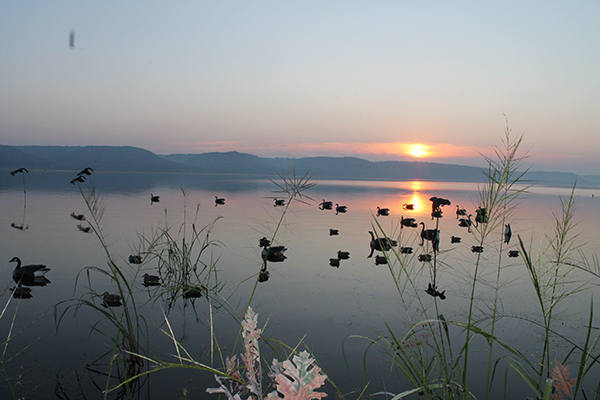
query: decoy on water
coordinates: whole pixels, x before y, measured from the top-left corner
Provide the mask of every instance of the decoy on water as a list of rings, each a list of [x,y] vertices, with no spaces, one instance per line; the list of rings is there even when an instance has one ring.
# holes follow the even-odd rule
[[[400,249],[400,253],[403,254],[412,254],[413,250],[413,248],[411,247],[401,247]]]
[[[220,198],[217,196],[215,196],[215,207],[219,205],[224,205],[225,203],[225,198]]]
[[[451,244],[460,243],[461,243],[461,239],[460,237],[452,236],[451,237]]]
[[[196,287],[190,286],[183,291],[183,297],[187,299],[190,298],[197,298],[202,297],[202,294],[200,289]]]
[[[424,246],[424,240],[431,241],[433,245],[434,251],[438,251],[439,249],[439,230],[437,229],[425,229],[425,223],[421,222],[420,225],[422,225],[422,229],[420,234],[421,240],[420,246]]]
[[[11,223],[11,227],[20,230],[26,230],[28,229],[28,225],[19,224],[13,223]]]
[[[80,175],[81,176],[78,176],[69,182],[73,185],[76,183],[84,183],[85,181],[85,177]]]
[[[466,217],[468,218],[461,218],[460,217],[458,226],[461,227],[466,227],[468,228],[468,232],[471,233],[471,227],[473,224],[471,218],[472,215],[470,214]]]
[[[324,198],[322,202],[322,203],[319,204],[319,208],[322,210],[332,210],[333,208],[333,203],[330,201],[326,201]]]
[[[146,273],[143,276],[143,282],[144,286],[148,287],[149,286],[159,286],[160,284],[160,276],[150,275]]]
[[[329,261],[329,265],[333,267],[339,268],[340,264],[340,260],[337,258],[330,258]]]
[[[259,240],[259,246],[263,248],[261,255],[262,259],[267,261],[274,262],[282,262],[287,258],[283,253],[288,249],[283,246],[270,246],[270,241],[264,237]]]
[[[437,218],[441,218],[442,216],[442,212],[441,207],[447,205],[451,205],[451,203],[448,199],[435,197],[432,197],[428,200],[432,201],[432,219]]]
[[[346,213],[347,211],[347,206],[340,205],[336,203],[336,216],[339,213]]]
[[[122,305],[121,300],[121,296],[117,294],[110,294],[107,292],[102,293],[103,305],[106,307],[118,307]]]
[[[90,176],[94,171],[91,167],[87,167],[81,171],[76,175],[80,176],[85,175]]]
[[[337,253],[338,259],[343,260],[349,259],[350,255],[350,253],[345,251],[338,251]]]
[[[437,286],[434,286],[430,283],[429,282],[427,290],[425,290],[426,293],[434,297],[440,297],[441,301],[442,300],[446,299],[445,292],[445,290],[441,292],[440,293],[437,289]]]
[[[374,250],[381,251],[389,251],[393,247],[397,246],[398,242],[387,237],[381,238],[376,238],[373,232],[369,231],[371,238],[370,244],[371,252],[366,258],[371,258],[373,254]]]
[[[266,247],[270,246],[270,240],[265,237],[264,237],[259,240],[259,247],[263,247],[268,246]]]
[[[259,272],[258,280],[260,283],[268,281],[269,277],[270,279],[270,274],[268,270],[265,268]]]
[[[14,176],[18,173],[28,173],[28,170],[26,168],[22,167],[23,168],[16,169],[9,173],[13,176]]]
[[[375,258],[375,265],[389,264],[388,263],[387,259],[385,256],[381,255],[377,255]]]
[[[401,230],[403,226],[415,228],[419,226],[414,218],[407,218],[401,217],[401,219],[400,224]]]
[[[389,208],[380,208],[378,205],[377,210],[377,216],[389,216]]]
[[[142,257],[139,255],[130,255],[128,259],[129,263],[134,264],[141,264],[142,262]]]
[[[23,287],[19,285],[19,286],[14,288],[10,288],[13,294],[13,298],[22,299],[27,299],[32,298],[32,289],[28,287]]]
[[[519,251],[517,250],[510,250],[508,253],[508,257],[513,258],[518,257],[519,255]]]
[[[154,196],[151,192],[151,205],[156,202],[160,202],[160,196]]]
[[[466,209],[461,209],[458,204],[456,207],[457,207],[456,213],[457,219],[462,216],[467,216],[467,212]]]
[[[12,275],[14,281],[18,284],[22,283],[28,286],[43,286],[50,282],[44,275],[50,270],[47,266],[43,264],[21,265],[21,261],[18,257],[14,257],[8,262],[16,262],[17,264],[14,270]]]
[[[280,206],[284,206],[285,204],[285,199],[280,199],[274,198],[274,207]]]
[[[73,212],[71,212],[70,215],[73,218],[80,221],[84,221],[85,219],[85,215],[83,214],[76,214]]]
[[[410,204],[406,203],[404,204],[403,205],[403,209],[406,210],[414,210],[414,204]]]
[[[337,235],[339,234],[339,230],[337,229],[330,229],[329,231],[329,235],[332,236]]]
[[[487,210],[486,208],[478,207],[476,211],[476,215],[477,214],[475,219],[477,224],[482,223],[487,223],[488,221],[488,217]]]
[[[475,253],[482,253],[484,250],[483,246],[472,246],[471,249],[472,252]]]
[[[85,233],[89,233],[91,231],[91,227],[89,226],[85,226],[85,227],[80,224],[76,226],[81,232]]]
[[[512,230],[510,224],[505,224],[504,237],[504,243],[509,244],[512,234]]]
[[[430,254],[420,254],[418,258],[418,261],[423,262],[430,262],[432,258]]]

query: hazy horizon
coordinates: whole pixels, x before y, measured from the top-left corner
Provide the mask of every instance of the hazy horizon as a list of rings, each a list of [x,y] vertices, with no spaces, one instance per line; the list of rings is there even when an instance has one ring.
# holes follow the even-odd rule
[[[237,151],[264,157],[352,156],[372,161],[419,161],[484,166],[483,155],[493,156],[493,145],[500,146],[508,125],[514,138],[523,135],[522,154],[529,153],[523,165],[535,170],[596,174],[600,171],[600,74],[600,3],[511,1],[496,4],[432,2],[426,3],[387,1],[372,3],[349,1],[286,3],[271,1],[246,2],[120,3],[43,2],[0,2],[0,123],[1,141],[8,145],[130,145],[161,154]]]

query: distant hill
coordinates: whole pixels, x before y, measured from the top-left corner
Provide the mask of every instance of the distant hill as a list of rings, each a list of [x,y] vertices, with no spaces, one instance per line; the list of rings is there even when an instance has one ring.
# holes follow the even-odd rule
[[[309,170],[315,179],[409,180],[420,180],[470,182],[486,182],[485,171],[478,167],[423,162],[389,161],[373,162],[353,157],[262,158],[254,155],[234,151],[230,152],[214,152],[198,154],[184,154],[158,155],[140,148],[129,146],[8,146],[0,145],[0,169],[10,170],[24,167],[31,169],[77,171],[89,166],[97,171],[146,172],[159,172],[249,174],[260,176],[272,176],[282,172],[287,173],[289,167],[302,175]],[[569,173],[531,171],[526,173],[524,179],[536,184],[559,186],[571,186],[576,182],[579,187],[600,187],[600,176],[579,176]]]

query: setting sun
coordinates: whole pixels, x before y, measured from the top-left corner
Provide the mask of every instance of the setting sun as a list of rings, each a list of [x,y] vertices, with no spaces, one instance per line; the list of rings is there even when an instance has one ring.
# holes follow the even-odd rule
[[[406,148],[406,153],[414,157],[419,158],[425,157],[429,155],[428,147],[427,145],[419,144],[408,144]]]

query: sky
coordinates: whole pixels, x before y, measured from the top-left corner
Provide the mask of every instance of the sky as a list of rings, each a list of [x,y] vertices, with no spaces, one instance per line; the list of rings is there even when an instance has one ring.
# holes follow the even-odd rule
[[[492,156],[494,146],[501,147],[508,128],[511,140],[522,137],[520,149],[524,166],[533,170],[558,171],[600,175],[600,4],[596,1],[341,1],[46,1],[0,0],[0,145],[132,145],[160,154],[238,151],[265,157],[351,156],[374,160],[428,161],[466,165],[484,165],[483,156]]]

